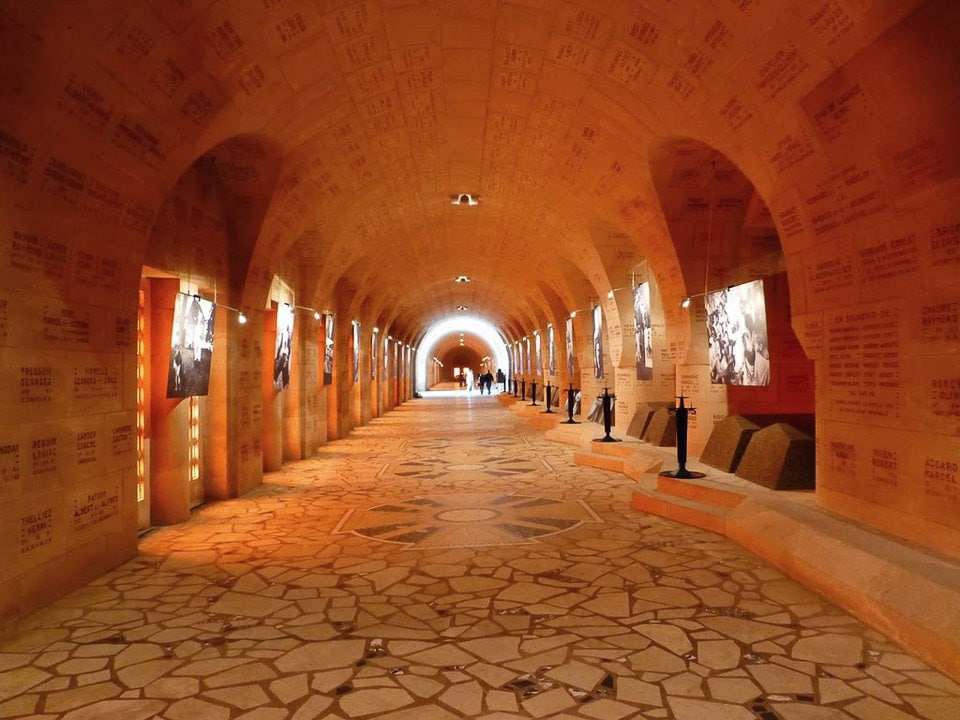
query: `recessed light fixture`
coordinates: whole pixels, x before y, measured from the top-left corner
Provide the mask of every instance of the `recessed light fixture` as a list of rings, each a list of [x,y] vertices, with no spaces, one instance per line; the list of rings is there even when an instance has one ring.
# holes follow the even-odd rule
[[[458,305],[457,309],[460,311],[464,311],[468,309],[468,306],[462,305]]]
[[[451,195],[451,204],[455,206],[475,206],[479,204],[479,198],[477,195],[476,197],[469,193],[458,193],[460,194]]]
[[[466,283],[471,281],[470,277],[469,277],[465,275],[460,275],[455,278],[454,279],[455,282],[462,283]]]

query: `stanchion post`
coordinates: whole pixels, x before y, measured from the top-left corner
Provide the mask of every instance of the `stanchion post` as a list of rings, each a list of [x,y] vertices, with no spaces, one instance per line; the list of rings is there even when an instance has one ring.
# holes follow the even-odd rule
[[[699,478],[705,477],[705,473],[687,470],[686,466],[687,454],[687,443],[688,415],[696,413],[696,408],[687,408],[684,403],[686,396],[678,396],[679,402],[678,408],[670,411],[675,413],[676,419],[677,453],[678,467],[677,471],[665,471],[660,473],[661,476],[684,479]]]
[[[534,379],[531,384],[531,406],[537,406],[537,400],[536,396],[537,384],[536,380]]]
[[[567,393],[567,404],[568,420],[563,422],[562,424],[580,424],[579,421],[575,421],[573,418],[576,392],[577,392],[572,383],[570,383]]]
[[[520,382],[521,388],[519,399],[526,399],[526,382],[525,378],[521,378]]]
[[[552,414],[553,412],[551,407],[552,403],[552,389],[549,380],[546,385],[545,392],[545,396],[547,409],[545,410],[543,414]]]
[[[620,442],[621,440],[612,437],[610,433],[612,425],[612,403],[616,396],[609,394],[607,387],[604,387],[604,391],[603,395],[597,397],[602,399],[602,406],[603,420],[605,435],[601,438],[595,439],[595,442]]]

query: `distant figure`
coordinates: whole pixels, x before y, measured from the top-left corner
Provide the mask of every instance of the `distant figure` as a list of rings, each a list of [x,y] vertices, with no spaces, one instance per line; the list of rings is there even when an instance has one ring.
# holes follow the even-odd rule
[[[505,379],[506,381],[505,375],[502,370],[498,367],[496,374],[496,382],[498,386],[498,390],[505,393]]]
[[[480,381],[481,395],[485,387],[487,395],[492,395],[493,374],[488,370],[480,376]]]
[[[464,373],[465,377],[465,381],[468,392],[472,391],[474,384],[474,375],[472,369],[467,368]]]

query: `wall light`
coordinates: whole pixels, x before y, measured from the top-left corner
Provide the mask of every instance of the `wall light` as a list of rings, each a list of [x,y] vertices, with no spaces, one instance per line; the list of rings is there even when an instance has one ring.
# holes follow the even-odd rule
[[[461,283],[466,283],[471,282],[471,278],[465,275],[460,275],[455,278],[454,277],[454,282]]]

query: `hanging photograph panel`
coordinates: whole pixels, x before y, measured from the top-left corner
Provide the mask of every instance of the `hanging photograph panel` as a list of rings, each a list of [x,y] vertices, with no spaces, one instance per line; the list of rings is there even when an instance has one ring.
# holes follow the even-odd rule
[[[634,309],[636,356],[636,380],[650,380],[653,376],[652,332],[650,314],[650,287],[648,282],[642,282],[634,287]]]
[[[768,386],[770,381],[770,366],[763,284],[762,280],[756,280],[706,295],[705,302],[708,342],[708,355],[711,383],[752,386]]]
[[[171,350],[168,368],[167,398],[208,395],[209,382],[214,334],[215,304],[196,295],[178,293],[175,303],[173,325],[171,336]]]
[[[274,388],[278,390],[286,389],[289,385],[290,377],[293,324],[294,320],[294,309],[290,304],[282,303],[277,306],[277,325],[274,362]]]

